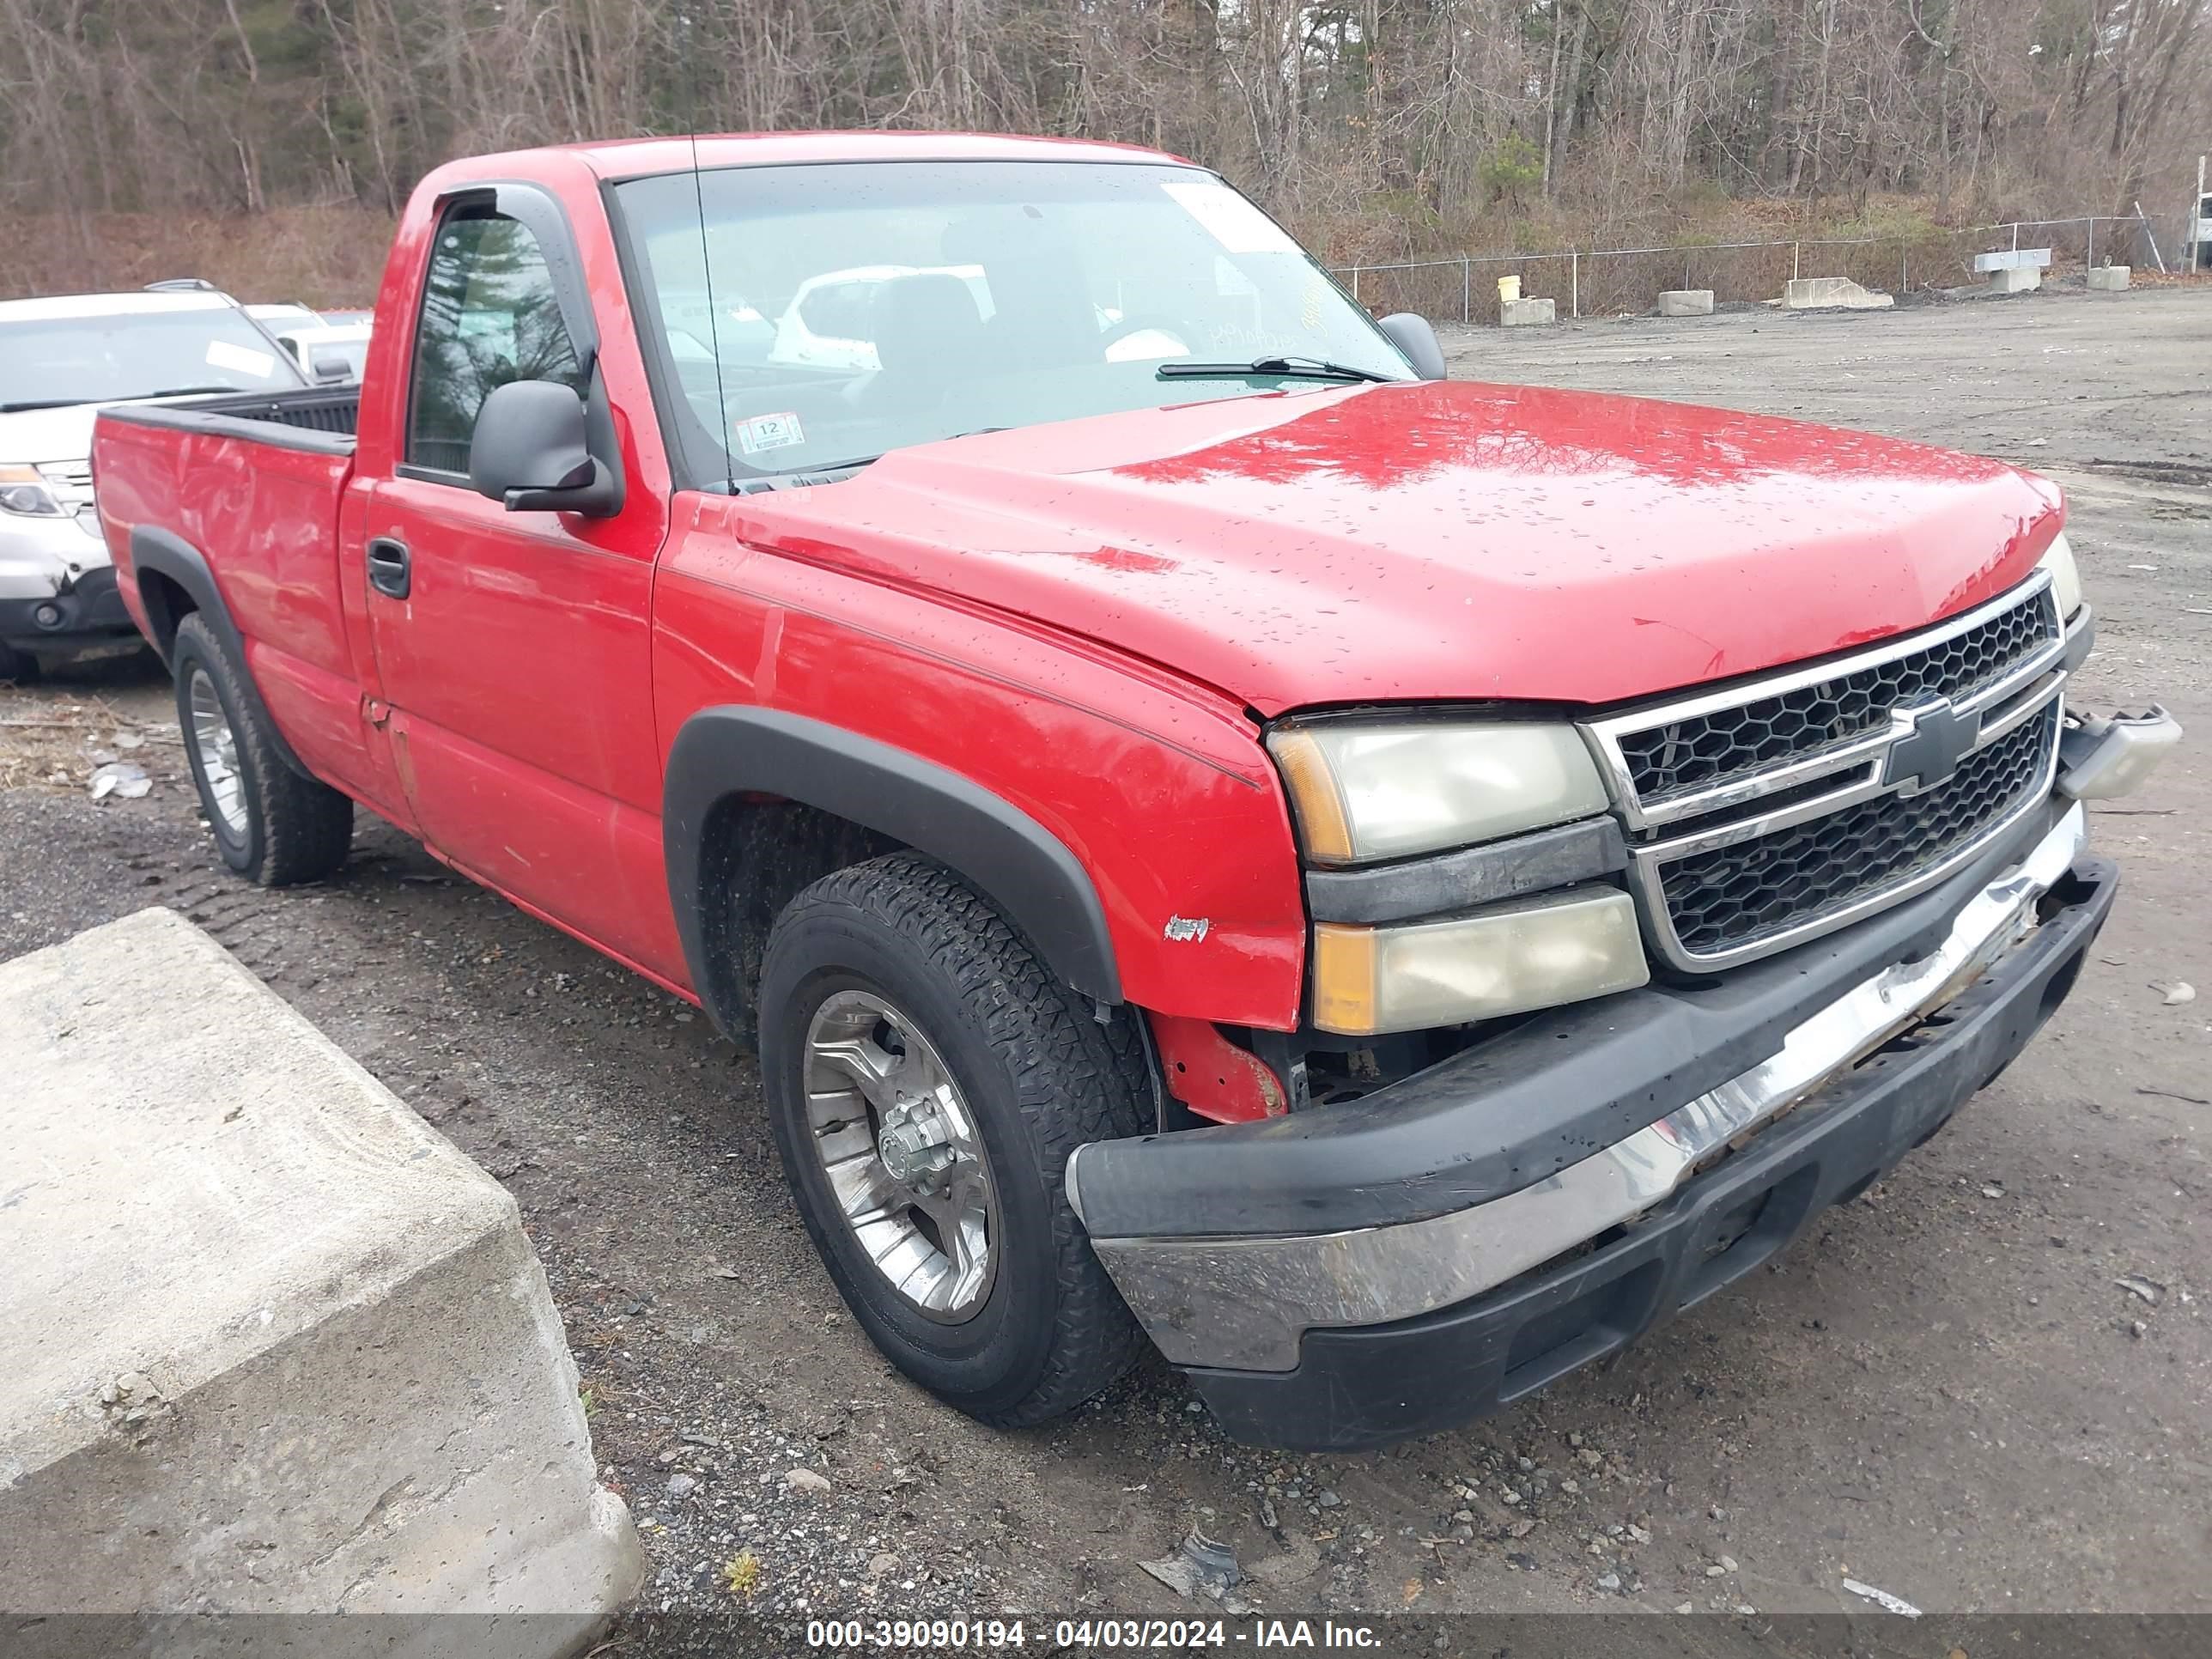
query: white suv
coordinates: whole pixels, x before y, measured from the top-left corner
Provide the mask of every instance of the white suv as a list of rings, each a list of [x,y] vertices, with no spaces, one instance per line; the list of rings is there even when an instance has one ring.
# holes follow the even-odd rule
[[[100,404],[229,392],[270,392],[301,387],[305,378],[265,331],[228,296],[211,289],[166,284],[157,290],[0,301],[0,680],[25,674],[40,662],[82,655],[135,641],[135,629],[120,600],[94,509],[88,458],[94,412]]]

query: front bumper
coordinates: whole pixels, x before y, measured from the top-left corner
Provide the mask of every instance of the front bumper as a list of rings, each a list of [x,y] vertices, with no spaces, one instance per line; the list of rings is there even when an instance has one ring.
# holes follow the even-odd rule
[[[86,647],[136,635],[137,629],[118,588],[117,574],[111,565],[100,564],[71,579],[46,586],[44,591],[21,596],[0,595],[0,642],[30,653],[68,655]]]
[[[1346,1135],[1317,1137],[1290,1119],[1205,1144],[1216,1131],[1085,1147],[1070,1164],[1070,1190],[1122,1295],[1170,1361],[1183,1365],[1229,1433],[1271,1446],[1345,1449],[1432,1431],[1496,1408],[1626,1343],[1652,1322],[1692,1304],[1768,1258],[1820,1208],[1862,1191],[2005,1067],[2069,990],[2113,899],[2113,867],[2082,856],[2083,809],[2062,805],[2023,827],[2033,839],[2009,846],[1899,911],[1701,991],[1673,994],[1690,1006],[1643,1020],[1598,1006],[1513,1033],[1511,1059],[1448,1066],[1468,1091],[1458,1099],[1406,1103],[1433,1156],[1392,1184],[1373,1148],[1407,1149],[1397,1114],[1378,1113]],[[1198,1146],[1210,1178],[1264,1191],[1277,1170],[1297,1184],[1303,1142],[1316,1138],[1338,1172],[1330,1206],[1346,1217],[1377,1201],[1405,1207],[1404,1218],[1296,1232],[1268,1220],[1263,1195],[1231,1234],[1189,1235],[1170,1225],[1133,1235],[1115,1220],[1152,1212],[1143,1183],[1184,1162],[1165,1157],[1175,1142]],[[1551,1123],[1588,1121],[1599,1134],[1540,1170],[1528,1133],[1500,1147],[1498,1097],[1525,1106],[1549,1094]],[[1621,1036],[1650,1039],[1631,1051],[1633,1078],[1578,1119],[1577,1091]],[[1732,1060],[1733,1069],[1705,1086],[1669,1050],[1680,1041]],[[1571,1037],[1539,1075],[1528,1073],[1533,1042]],[[1626,1111],[1639,1123],[1607,1135],[1602,1114]],[[1455,1185],[1482,1197],[1443,1202]]]

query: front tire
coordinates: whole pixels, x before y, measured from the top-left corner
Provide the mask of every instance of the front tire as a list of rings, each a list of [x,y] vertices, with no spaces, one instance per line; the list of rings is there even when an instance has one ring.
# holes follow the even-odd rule
[[[805,890],[777,919],[768,945],[760,987],[762,1066],[771,1126],[803,1220],[848,1308],[880,1350],[908,1377],[958,1409],[996,1426],[1030,1425],[1071,1410],[1127,1371],[1144,1340],[1064,1196],[1064,1165],[1077,1145],[1143,1132],[1149,1093],[1132,1010],[1101,1026],[1086,1000],[1060,982],[982,896],[940,865],[902,852],[835,872]]]
[[[179,713],[187,757],[203,810],[225,864],[258,884],[273,887],[316,881],[334,872],[347,859],[352,832],[353,803],[342,793],[294,770],[283,757],[264,716],[244,693],[244,669],[196,613],[183,618],[171,653]]]

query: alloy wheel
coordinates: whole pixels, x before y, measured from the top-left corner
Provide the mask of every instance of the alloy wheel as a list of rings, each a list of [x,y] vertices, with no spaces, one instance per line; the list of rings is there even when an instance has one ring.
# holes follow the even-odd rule
[[[204,670],[194,668],[188,689],[191,718],[191,738],[205,786],[208,802],[225,830],[234,837],[244,838],[248,828],[244,783],[239,763],[237,742],[212,680]]]
[[[994,1279],[999,1207],[982,1144],[961,1090],[933,1044],[910,1017],[874,993],[845,989],[830,996],[815,1012],[807,1030],[805,1060],[808,1121],[811,1139],[844,1219],[878,1272],[919,1312],[939,1323],[963,1323],[981,1308]]]

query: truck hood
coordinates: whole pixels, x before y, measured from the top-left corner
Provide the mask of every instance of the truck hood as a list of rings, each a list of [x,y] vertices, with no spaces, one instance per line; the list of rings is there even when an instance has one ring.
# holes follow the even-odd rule
[[[2061,526],[2063,502],[2057,486],[1993,460],[1804,423],[1635,398],[1444,381],[1273,394],[1055,423],[896,451],[846,483],[748,498],[740,532],[757,544],[1017,615],[1139,655],[1223,690],[1264,714],[1332,703],[1469,698],[1601,704],[1817,657],[1935,621],[1989,598],[2026,575]]]
[[[90,454],[92,433],[100,404],[76,404],[58,408],[0,414],[0,465],[82,464]]]

